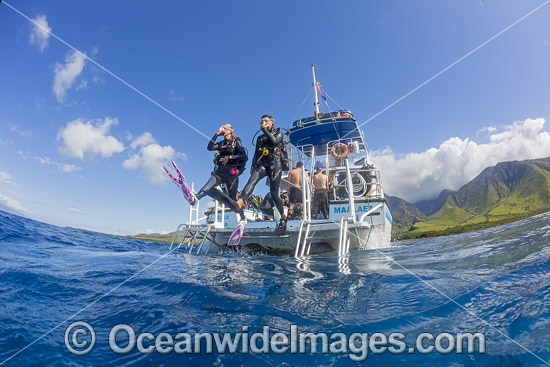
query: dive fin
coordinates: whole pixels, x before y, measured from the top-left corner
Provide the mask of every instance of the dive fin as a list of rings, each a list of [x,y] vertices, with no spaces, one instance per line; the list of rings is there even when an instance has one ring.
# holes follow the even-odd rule
[[[227,246],[234,246],[238,245],[242,237],[244,230],[245,227],[247,223],[246,220],[241,220],[243,221],[240,221],[237,227],[230,237]]]
[[[190,204],[194,205],[197,201],[195,197],[191,191],[187,182],[184,176],[181,171],[175,163],[172,160],[171,162],[178,176],[177,178],[170,173],[167,168],[163,166],[164,169],[171,179],[181,190],[184,197]]]

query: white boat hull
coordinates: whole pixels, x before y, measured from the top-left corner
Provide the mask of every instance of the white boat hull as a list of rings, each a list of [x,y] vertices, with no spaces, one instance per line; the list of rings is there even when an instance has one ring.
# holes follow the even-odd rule
[[[391,236],[392,217],[386,202],[382,200],[376,201],[357,201],[355,205],[356,219],[355,223],[350,221],[348,225],[348,233],[350,241],[349,250],[355,250],[362,249],[388,247]],[[239,246],[258,248],[281,253],[294,254],[300,233],[301,220],[288,220],[286,236],[272,236],[277,224],[274,220],[249,221],[247,225]],[[341,232],[341,218],[349,218],[349,203],[330,203],[329,219],[312,219],[309,232],[308,243],[310,253],[318,253],[338,250]],[[226,245],[237,223],[237,219],[233,211],[225,211],[223,225],[221,221],[221,213],[218,217],[219,222],[214,223],[213,214],[210,222],[214,224],[212,232],[215,236],[214,243],[221,247]],[[246,217],[253,218],[255,213],[248,211]],[[372,213],[367,213],[370,209]]]

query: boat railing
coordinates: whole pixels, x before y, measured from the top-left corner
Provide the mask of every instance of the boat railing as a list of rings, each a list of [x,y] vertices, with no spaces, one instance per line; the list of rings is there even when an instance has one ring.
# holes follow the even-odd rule
[[[346,172],[346,176],[349,206],[350,206],[350,218],[351,216],[353,222],[355,222],[355,206],[354,199],[355,195],[354,195],[352,178],[349,165],[349,161],[347,158],[345,161]]]
[[[309,222],[311,219],[311,188],[310,179],[303,168],[302,170],[302,193],[303,215],[303,219]]]
[[[222,203],[218,202],[218,200],[215,200],[214,219],[214,228],[220,228],[218,227],[224,228],[225,224],[225,205]],[[218,221],[219,214],[221,214],[220,217],[221,217]]]
[[[189,205],[189,208],[188,225],[198,225],[199,221],[200,221],[206,218],[207,217],[199,217],[200,214],[199,203],[196,203],[196,205]],[[192,182],[191,185],[191,191],[194,192],[194,182]]]
[[[383,206],[383,203],[380,203],[366,212],[360,217],[359,221],[361,222],[365,221],[368,216],[372,213],[379,209]]]
[[[320,112],[315,116],[310,116],[302,118],[293,122],[291,126],[301,126],[304,124],[314,122],[319,122],[330,119],[333,120],[340,118],[351,118],[355,119],[352,114],[350,110],[347,110],[338,110],[324,113]]]
[[[204,216],[200,217],[200,206],[198,202],[196,205],[189,205],[189,214],[187,224],[189,226],[194,226],[205,225],[213,224],[214,228],[224,228],[225,224],[225,214],[226,208],[224,204],[219,202],[218,200],[214,200],[214,211],[213,209],[214,218],[213,222],[208,219],[212,213],[211,208],[206,212]],[[191,184],[191,189],[194,193],[194,181]],[[205,221],[205,223],[201,224],[202,221]]]

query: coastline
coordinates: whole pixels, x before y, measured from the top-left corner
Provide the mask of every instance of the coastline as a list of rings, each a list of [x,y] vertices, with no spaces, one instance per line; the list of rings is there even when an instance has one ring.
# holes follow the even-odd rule
[[[518,222],[523,220],[537,217],[550,212],[550,210],[546,209],[540,212],[529,213],[516,215],[494,221],[489,221],[466,225],[443,228],[439,230],[435,229],[436,230],[423,231],[419,230],[416,232],[412,230],[395,234],[395,240],[392,235],[392,242],[407,240],[416,240],[448,236],[456,234],[475,232],[475,231],[492,228],[507,224]]]

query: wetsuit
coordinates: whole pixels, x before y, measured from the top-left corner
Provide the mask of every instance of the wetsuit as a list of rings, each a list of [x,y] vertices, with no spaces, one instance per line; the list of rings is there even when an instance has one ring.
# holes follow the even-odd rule
[[[278,129],[274,129],[270,132],[264,128],[262,130],[263,134],[258,137],[256,143],[256,147],[251,168],[251,175],[241,194],[241,198],[245,201],[251,194],[255,186],[259,181],[267,176],[269,180],[271,198],[274,202],[277,209],[282,216],[284,215],[283,203],[279,195],[279,190],[282,172],[283,144],[283,133]]]
[[[267,195],[263,198],[262,203],[260,210],[269,215],[273,216],[274,215],[273,206],[274,208],[274,203],[272,199],[271,198],[271,193],[267,193]]]
[[[267,193],[267,194],[262,201],[262,204],[260,210],[269,215],[273,216],[274,214],[273,208],[275,204],[272,198],[271,193]],[[281,199],[283,202],[283,206],[288,206],[288,200]]]
[[[240,215],[240,220],[244,220],[244,214],[242,208],[240,208],[236,201],[238,189],[240,169],[243,161],[248,157],[242,145],[240,138],[235,136],[230,140],[225,139],[218,143],[216,141],[218,136],[217,132],[208,144],[207,149],[210,151],[219,151],[218,159],[218,163],[207,183],[200,189],[196,196],[199,200],[207,195],[221,202]],[[222,184],[226,184],[229,195],[227,195],[215,188]],[[227,158],[227,164],[222,162],[221,158]]]

